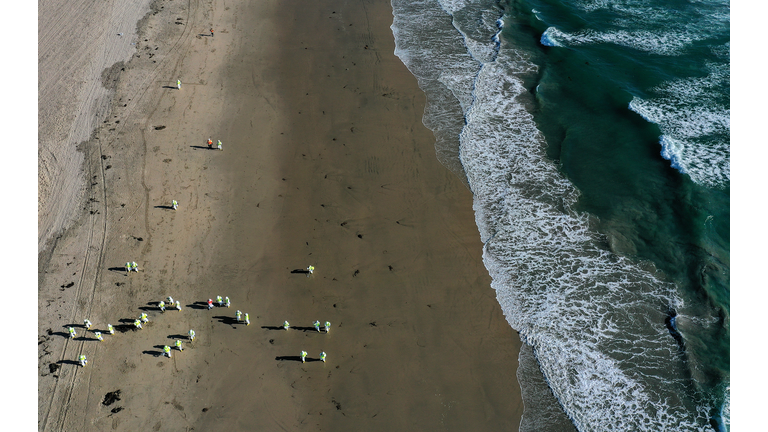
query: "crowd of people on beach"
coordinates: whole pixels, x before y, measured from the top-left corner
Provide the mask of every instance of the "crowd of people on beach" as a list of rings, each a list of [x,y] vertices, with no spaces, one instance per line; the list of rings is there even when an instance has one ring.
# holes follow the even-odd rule
[[[167,299],[154,303],[162,314],[166,312],[166,307],[172,307],[179,311],[183,310],[180,302],[169,295]],[[133,330],[141,330],[149,321],[148,313],[142,312],[138,318],[133,321]],[[235,315],[236,323],[250,325],[250,315],[237,310]],[[231,308],[231,301],[229,297],[216,296],[217,307]],[[125,270],[128,276],[132,272],[139,272],[138,264],[134,261],[125,263]],[[163,344],[160,355],[172,358],[171,347]],[[76,363],[83,367],[87,365],[88,359],[84,354],[80,354]],[[69,339],[75,339],[78,333],[72,324],[68,327]],[[89,319],[84,319],[83,326],[86,335],[93,325]],[[179,352],[183,351],[183,344],[181,339],[175,339],[174,346]],[[190,329],[186,338],[188,342],[194,341],[196,334],[194,330]],[[99,343],[105,340],[101,331],[94,331],[94,336]],[[115,328],[108,323],[105,333],[115,336]],[[300,357],[302,363],[306,362],[308,352],[301,350]],[[305,269],[308,277],[314,273],[314,266],[310,265]],[[323,329],[326,334],[330,331],[331,322],[325,321]],[[172,200],[170,208],[178,210],[179,205],[176,200]],[[317,332],[321,332],[320,322],[316,320],[313,325]],[[326,353],[321,351],[318,359],[326,363]],[[207,303],[208,311],[214,307],[212,299],[208,299]],[[209,150],[214,148],[213,141],[209,138],[207,143]],[[216,149],[222,150],[222,140],[217,140]],[[290,327],[289,321],[284,321],[283,328],[288,331]],[[181,80],[177,79],[176,88],[181,91]],[[214,29],[210,29],[211,37]]]

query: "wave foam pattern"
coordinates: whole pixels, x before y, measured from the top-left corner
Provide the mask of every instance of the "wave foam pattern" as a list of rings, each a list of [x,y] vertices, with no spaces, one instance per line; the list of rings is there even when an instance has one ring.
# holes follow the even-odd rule
[[[424,124],[438,136],[437,149],[456,138],[456,117],[467,125],[460,129],[460,157],[474,196],[476,221],[485,245],[483,258],[507,321],[533,349],[545,378],[566,413],[580,431],[629,430],[712,430],[707,419],[708,406],[698,406],[689,399],[684,361],[675,342],[664,325],[667,309],[684,307],[673,286],[656,279],[650,271],[597,246],[604,241],[589,230],[589,216],[573,211],[579,193],[545,156],[545,143],[522,99],[528,93],[516,76],[537,70],[535,66],[511,47],[499,45],[498,29],[490,28],[488,11],[499,11],[494,3],[425,0],[418,2],[392,0],[396,54],[416,77],[427,96]],[[482,31],[469,30],[479,17],[483,17]]]

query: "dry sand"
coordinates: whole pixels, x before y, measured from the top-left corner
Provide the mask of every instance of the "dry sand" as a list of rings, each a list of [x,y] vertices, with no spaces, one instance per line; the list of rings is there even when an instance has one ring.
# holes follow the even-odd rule
[[[187,2],[160,0],[142,23],[136,54],[116,76],[116,93],[107,119],[83,148],[88,183],[82,215],[49,252],[40,253],[39,430],[106,430],[517,430],[523,408],[515,375],[520,341],[503,317],[481,260],[482,248],[473,218],[471,193],[435,159],[432,134],[420,123],[425,99],[414,78],[393,53],[391,5],[386,1]],[[89,318],[97,329],[130,323],[144,310],[151,320],[141,331],[128,330],[95,342],[91,333],[74,340],[66,339],[66,326]],[[170,359],[158,356],[161,350],[192,328],[198,337]],[[182,301],[183,310],[161,313],[153,304],[169,295]],[[208,310],[201,303],[218,295],[231,297],[233,307]],[[251,326],[234,323],[235,309],[250,313]],[[333,323],[329,334],[311,328],[314,319]],[[137,261],[142,271],[128,275],[121,268],[126,261]],[[120,389],[120,400],[104,406],[104,395]],[[205,140],[223,141],[223,151],[208,150]],[[88,356],[89,366],[80,368],[73,363],[81,352]],[[314,264],[314,275],[293,272]],[[309,352],[307,364],[297,360],[301,350]],[[329,354],[326,364],[316,360],[321,350]],[[167,209],[172,199],[179,201],[179,210]],[[284,319],[297,328],[281,330]],[[181,78],[182,90],[172,88]]]

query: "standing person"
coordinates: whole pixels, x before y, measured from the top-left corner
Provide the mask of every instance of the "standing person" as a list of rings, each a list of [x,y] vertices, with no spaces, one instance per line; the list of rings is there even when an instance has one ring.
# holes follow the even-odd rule
[[[313,274],[314,270],[314,266],[310,265],[306,269],[309,274]]]
[[[158,306],[162,312],[165,312],[165,303],[164,301],[160,301],[158,305]]]
[[[108,324],[108,333],[109,331],[110,335],[114,335],[115,334],[113,326],[110,324]]]
[[[97,332],[99,331],[95,332],[95,336],[99,341],[103,341],[103,336],[102,338],[101,332]]]
[[[208,308],[209,310],[213,308],[213,303],[212,299],[208,299],[207,305],[208,303]]]
[[[172,200],[172,207],[175,211],[176,209],[177,211],[178,203],[176,200]]]
[[[283,326],[285,330],[288,330],[290,326],[288,321],[284,321],[284,322]]]
[[[327,321],[325,323],[325,332],[328,333],[330,329],[331,325],[331,323]]]
[[[225,297],[225,305],[228,309],[231,305],[231,303],[229,297],[227,297],[229,296]]]
[[[131,263],[132,269],[136,272],[140,271],[138,270],[138,266],[136,262],[133,262]]]
[[[168,357],[169,358],[171,358],[171,349],[170,347],[166,345],[163,349],[164,355]]]
[[[216,300],[219,307],[223,307],[224,303],[224,302],[221,296],[217,296],[217,300]]]
[[[84,327],[87,329],[85,330],[89,330],[92,325],[92,323],[87,319],[85,319],[84,322]]]
[[[246,325],[250,325],[249,314],[247,313],[245,313],[245,321]]]
[[[81,367],[82,367],[86,366],[87,362],[88,362],[86,356],[84,355],[80,355],[78,360]]]
[[[217,140],[217,147],[219,150],[223,150],[222,148],[222,144],[221,140]]]
[[[169,295],[166,300],[167,300],[169,305],[173,305],[174,303],[174,302],[173,298]]]
[[[195,338],[195,331],[190,329],[188,333],[188,338],[190,342],[194,340]]]
[[[130,262],[128,262],[125,264],[126,272],[129,273],[132,269],[132,267]]]
[[[214,29],[212,28],[210,28],[210,31],[211,37],[214,37]]]
[[[207,144],[210,150],[211,149],[213,148],[213,143],[211,139],[209,138],[207,142]]]
[[[313,325],[318,332],[320,332],[320,322],[316,320],[313,324]]]
[[[181,88],[181,81],[179,80],[177,80],[177,89],[180,90]]]
[[[238,323],[242,321],[241,320],[242,312],[239,310],[236,311],[236,315],[237,321]]]
[[[307,357],[307,352],[305,351],[301,351],[301,359],[302,363],[305,363],[306,355]]]
[[[148,317],[146,313],[142,313],[139,318],[143,323],[147,323],[148,321]]]
[[[134,326],[138,329],[142,329],[142,325],[140,320],[138,319],[134,321]]]
[[[179,351],[183,351],[182,342],[181,340],[176,340],[175,345],[176,347]]]
[[[175,308],[180,311],[182,309],[181,306],[180,301],[177,300],[175,303]]]
[[[74,339],[76,336],[77,335],[75,329],[73,327],[69,327],[68,329],[70,337],[70,339]]]
[[[320,359],[324,362],[326,362],[326,354],[325,352],[321,352],[320,355]]]

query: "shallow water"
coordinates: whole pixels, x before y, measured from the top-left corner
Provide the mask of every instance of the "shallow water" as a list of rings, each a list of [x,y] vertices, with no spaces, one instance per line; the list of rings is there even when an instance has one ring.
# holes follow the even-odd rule
[[[723,430],[729,422],[729,181],[729,11],[727,3],[636,1],[569,2],[545,1],[490,2],[438,1],[409,2],[393,0],[396,53],[418,80],[427,97],[424,123],[436,133],[438,156],[455,172],[461,173],[451,155],[457,154],[475,199],[476,220],[485,246],[484,260],[506,318],[529,346],[556,401],[578,430]],[[525,417],[549,409],[528,397]]]

